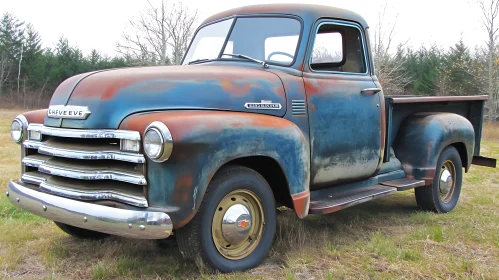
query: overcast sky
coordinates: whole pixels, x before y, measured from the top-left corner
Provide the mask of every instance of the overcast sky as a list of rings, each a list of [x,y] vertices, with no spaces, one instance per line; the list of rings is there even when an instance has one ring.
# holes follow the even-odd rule
[[[200,22],[212,14],[235,7],[254,4],[273,3],[313,3],[339,7],[352,10],[362,15],[368,22],[371,27],[375,26],[379,11],[387,3],[387,23],[392,25],[397,14],[397,41],[404,41],[409,40],[410,45],[415,46],[436,44],[442,47],[450,47],[462,37],[466,44],[474,46],[483,44],[486,35],[480,23],[480,13],[472,0],[369,0],[312,0],[304,1],[284,0],[185,0],[181,1],[193,8],[197,8]],[[88,0],[82,1],[60,0],[0,0],[0,13],[11,12],[22,20],[32,23],[41,36],[45,47],[53,47],[61,35],[67,36],[71,45],[77,45],[87,55],[93,48],[110,55],[115,55],[115,45],[120,39],[128,20],[147,7],[147,0]]]

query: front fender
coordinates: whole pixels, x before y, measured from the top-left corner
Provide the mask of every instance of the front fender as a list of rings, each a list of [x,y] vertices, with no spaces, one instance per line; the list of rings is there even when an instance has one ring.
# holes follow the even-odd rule
[[[234,159],[250,156],[264,156],[272,158],[279,164],[285,175],[291,197],[304,205],[298,215],[302,216],[308,214],[308,204],[310,156],[308,144],[302,132],[293,122],[277,117],[257,114],[220,111],[166,111],[136,114],[128,117],[121,123],[120,128],[139,131],[142,135],[147,125],[154,121],[163,122],[171,130],[173,141],[173,151],[171,156],[165,163],[157,163],[147,160],[148,195],[149,204],[153,207],[165,207],[178,210],[170,214],[175,228],[181,227],[189,222],[193,218],[199,207],[207,187],[212,178],[220,167]]]
[[[408,177],[418,179],[423,179],[427,184],[431,184],[435,175],[437,162],[440,154],[447,146],[455,144],[464,145],[467,157],[463,163],[463,167],[467,170],[470,166],[473,155],[473,150],[475,139],[474,129],[471,123],[465,118],[459,115],[451,113],[417,113],[406,118],[403,122],[396,137],[394,145],[395,154],[401,162],[405,172]]]

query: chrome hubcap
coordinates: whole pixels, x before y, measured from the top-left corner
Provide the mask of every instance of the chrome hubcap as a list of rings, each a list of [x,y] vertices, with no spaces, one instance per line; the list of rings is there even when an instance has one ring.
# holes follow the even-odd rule
[[[241,242],[249,237],[252,222],[252,218],[249,209],[245,206],[241,204],[235,204],[230,207],[226,212],[223,218],[222,223],[222,233],[225,239],[231,243],[236,244]]]
[[[440,180],[440,192],[443,194],[448,194],[452,187],[453,183],[452,174],[446,169],[445,168],[441,175]]]
[[[450,202],[454,193],[455,186],[455,182],[456,170],[454,165],[452,161],[446,161],[442,166],[440,171],[439,190],[441,200],[445,203]]]

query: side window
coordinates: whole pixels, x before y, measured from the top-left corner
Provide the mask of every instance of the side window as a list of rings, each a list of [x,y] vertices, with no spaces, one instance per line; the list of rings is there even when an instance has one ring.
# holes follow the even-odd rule
[[[361,34],[356,27],[331,24],[321,24],[315,37],[312,54],[310,62],[310,66],[313,71],[328,71],[352,73],[366,73],[366,67]]]
[[[312,64],[335,63],[341,63],[343,60],[343,38],[340,32],[336,31],[337,32],[320,33],[316,35],[311,61]]]

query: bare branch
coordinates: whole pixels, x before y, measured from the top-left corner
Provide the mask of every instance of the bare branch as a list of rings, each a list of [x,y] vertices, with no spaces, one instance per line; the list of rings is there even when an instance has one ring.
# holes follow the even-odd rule
[[[117,51],[128,59],[137,61],[141,64],[153,64],[166,65],[171,63],[176,64],[180,64],[189,42],[193,34],[197,17],[197,10],[193,10],[181,3],[177,2],[170,2],[167,0],[161,0],[160,5],[156,6],[148,0],[148,5],[145,11],[141,12],[138,18],[130,19],[127,29],[123,34],[122,41],[116,45]]]

